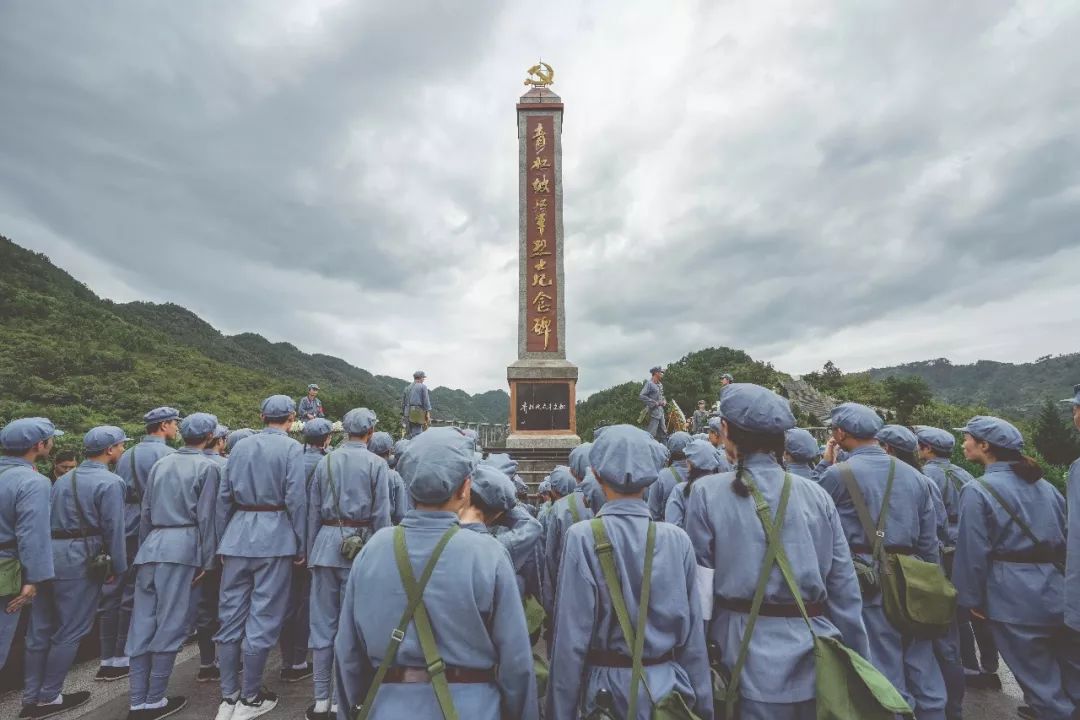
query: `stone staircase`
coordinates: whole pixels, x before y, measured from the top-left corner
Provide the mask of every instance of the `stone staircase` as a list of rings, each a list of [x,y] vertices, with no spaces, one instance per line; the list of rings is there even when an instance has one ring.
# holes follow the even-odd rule
[[[486,450],[492,453],[506,453],[519,463],[518,474],[529,486],[531,492],[535,492],[538,485],[557,465],[567,465],[570,449],[511,449],[496,447],[491,447]]]

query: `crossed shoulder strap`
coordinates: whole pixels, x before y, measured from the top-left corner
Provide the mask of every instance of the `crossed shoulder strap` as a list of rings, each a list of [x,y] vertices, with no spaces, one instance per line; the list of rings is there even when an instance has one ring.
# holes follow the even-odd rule
[[[404,527],[396,526],[394,537],[394,553],[401,581],[407,596],[407,603],[398,625],[391,633],[389,643],[364,700],[356,715],[356,720],[366,720],[370,714],[378,691],[388,671],[394,664],[398,650],[405,637],[405,633],[410,622],[414,622],[417,635],[424,657],[431,683],[444,720],[459,720],[445,673],[445,664],[439,654],[431,622],[423,601],[423,594],[441,554],[450,540],[461,527],[455,524],[448,529],[435,547],[422,572],[418,582],[414,576],[408,555]]]
[[[978,481],[1006,512],[1028,540],[1030,540],[1037,549],[1042,543],[1035,535],[1028,524],[1021,518],[1014,508],[1010,506],[999,492],[989,484],[985,478],[978,478]],[[1065,565],[1060,561],[1053,562],[1056,569],[1064,575],[1065,570]]]
[[[643,653],[645,632],[651,588],[651,579],[655,542],[656,524],[650,520],[647,531],[643,575],[636,627],[632,626],[614,559],[613,548],[601,518],[595,516],[590,523],[594,538],[594,545],[616,616],[628,647],[632,650],[632,674],[627,718],[637,718],[638,687],[643,682],[651,701],[655,704],[643,672]]]
[[[568,507],[573,523],[581,522],[581,513],[578,505],[576,493],[572,491],[568,497]]]

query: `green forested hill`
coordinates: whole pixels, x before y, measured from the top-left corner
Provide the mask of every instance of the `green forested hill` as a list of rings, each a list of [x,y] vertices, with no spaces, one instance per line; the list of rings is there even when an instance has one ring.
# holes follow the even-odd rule
[[[185,412],[208,410],[232,427],[257,425],[260,400],[273,392],[300,396],[309,381],[319,382],[329,415],[339,417],[350,407],[366,405],[377,412],[384,428],[394,429],[404,380],[373,375],[331,356],[306,354],[286,343],[273,344],[257,335],[224,336],[188,310],[173,304],[132,303],[118,304],[98,298],[90,289],[50,262],[46,256],[27,250],[0,236],[0,378],[0,423],[17,416],[46,415],[72,434],[65,440],[72,442],[88,428],[101,423],[119,424],[137,433],[142,413],[152,407],[170,403]],[[438,387],[432,393],[438,416],[481,421],[505,422],[509,398],[501,390],[474,396]]]
[[[1037,413],[1043,401],[1048,398],[1056,401],[1070,395],[1072,386],[1080,381],[1080,352],[1053,357],[1047,356],[1030,363],[1014,364],[991,361],[982,361],[966,365],[954,365],[945,358],[869,370],[870,378],[877,380],[895,376],[914,376],[924,380],[936,397],[947,403],[967,405],[983,405],[993,410],[1003,411],[1030,417]]]
[[[739,382],[752,382],[778,390],[781,379],[789,377],[773,369],[772,364],[756,361],[743,351],[721,347],[693,352],[668,366],[664,379],[665,396],[669,399],[674,399],[689,419],[699,399],[704,399],[710,409],[719,396],[720,376],[725,372],[733,374]],[[579,435],[585,440],[591,440],[596,427],[619,423],[635,424],[642,408],[638,396],[647,374],[643,372],[639,378],[593,394],[577,404],[577,419]]]

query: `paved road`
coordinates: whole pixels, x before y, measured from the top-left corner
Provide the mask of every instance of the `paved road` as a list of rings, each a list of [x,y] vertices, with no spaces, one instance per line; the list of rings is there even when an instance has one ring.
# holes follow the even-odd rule
[[[95,683],[92,678],[97,669],[95,661],[79,665],[69,676],[65,690],[89,689],[94,693],[90,703],[65,715],[57,716],[57,720],[125,720],[128,708],[126,680],[109,683]],[[189,645],[181,652],[169,689],[169,695],[182,694],[189,698],[188,706],[172,717],[178,720],[212,720],[220,699],[217,683],[197,683],[194,678],[198,667],[196,649]],[[965,717],[974,720],[1014,720],[1021,695],[1020,690],[1006,668],[1002,666],[1004,692],[992,692],[981,690],[969,690],[965,703]],[[277,657],[272,657],[266,669],[267,685],[281,697],[279,707],[265,716],[268,720],[302,720],[305,710],[311,702],[311,685],[309,680],[298,683],[284,683],[277,680],[279,667]],[[19,697],[15,691],[0,695],[0,718],[15,718],[19,710]]]

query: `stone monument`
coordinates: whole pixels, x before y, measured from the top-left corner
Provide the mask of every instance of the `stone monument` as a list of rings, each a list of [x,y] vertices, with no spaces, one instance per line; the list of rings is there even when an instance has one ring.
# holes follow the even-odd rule
[[[510,392],[510,433],[506,442],[509,449],[564,449],[581,444],[576,431],[576,387],[578,368],[566,360],[562,155],[563,102],[550,88],[555,76],[551,66],[542,62],[529,69],[528,90],[517,103],[519,206],[519,291],[518,360],[506,368]]]

